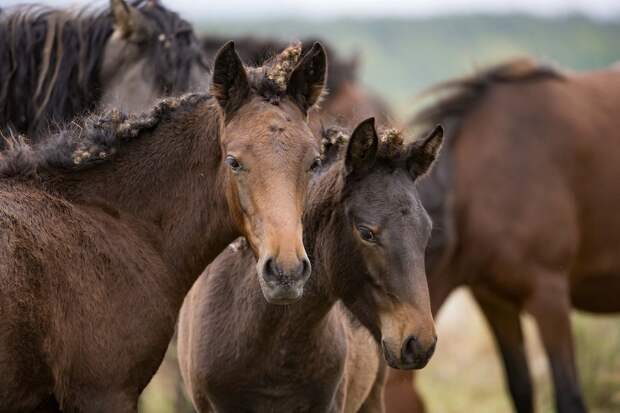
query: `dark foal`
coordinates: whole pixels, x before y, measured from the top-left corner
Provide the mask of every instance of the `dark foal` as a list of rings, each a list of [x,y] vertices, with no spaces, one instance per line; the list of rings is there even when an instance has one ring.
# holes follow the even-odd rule
[[[385,365],[381,353],[389,365],[402,369],[423,368],[433,353],[436,341],[434,324],[431,316],[424,266],[424,252],[431,229],[431,223],[418,198],[415,181],[429,169],[441,145],[442,133],[439,127],[424,140],[405,146],[400,135],[389,129],[380,142],[374,128],[374,119],[369,119],[358,126],[351,136],[345,158],[328,164],[310,184],[308,209],[304,217],[305,241],[313,260],[314,270],[303,298],[291,306],[273,306],[264,301],[254,270],[255,258],[242,242],[234,244],[212,263],[190,291],[181,311],[178,336],[179,361],[184,381],[195,406],[201,412],[379,412],[383,410],[382,390]]]
[[[110,0],[110,8],[95,13],[87,9],[77,12],[30,5],[7,9],[0,17],[0,130],[8,129],[27,134],[36,141],[40,134],[48,134],[50,126],[89,112],[104,104],[132,112],[147,110],[162,96],[178,95],[202,86],[206,89],[207,67],[197,39],[190,24],[155,0]]]
[[[614,70],[568,75],[525,59],[505,63],[469,78],[450,81],[436,88],[441,92],[453,92],[419,114],[413,123],[423,128],[428,123],[441,122],[447,125],[447,143],[430,178],[423,182],[420,191],[424,205],[442,230],[433,233],[429,246],[428,267],[431,302],[435,314],[454,289],[464,285],[470,287],[491,328],[503,360],[509,390],[517,412],[526,413],[534,412],[533,390],[524,346],[520,315],[526,311],[534,317],[550,363],[558,413],[586,412],[575,363],[570,320],[571,308],[598,313],[620,312],[620,255],[620,217],[617,213],[620,203],[620,150],[617,144],[618,112],[620,105],[620,72]],[[391,376],[395,388],[400,388],[393,400],[413,397],[410,376],[395,372]],[[411,407],[396,407],[389,412],[411,411]]]
[[[301,220],[311,171],[316,168],[321,146],[307,124],[307,112],[320,97],[326,72],[326,57],[320,45],[297,63],[298,54],[287,50],[263,67],[245,70],[232,44],[225,45],[216,58],[212,83],[212,95],[193,95],[162,101],[153,111],[141,116],[126,116],[117,111],[76,122],[33,149],[19,139],[9,142],[9,150],[0,153],[0,392],[0,411],[7,413],[42,411],[135,413],[138,397],[157,369],[173,333],[178,312],[187,291],[209,262],[240,234],[246,237],[258,260],[259,277],[264,280],[266,296],[278,303],[298,299],[311,270],[302,242]]]

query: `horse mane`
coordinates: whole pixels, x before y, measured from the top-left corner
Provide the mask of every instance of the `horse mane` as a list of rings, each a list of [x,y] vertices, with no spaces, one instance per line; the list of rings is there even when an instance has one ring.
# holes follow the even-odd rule
[[[178,110],[188,109],[212,98],[206,94],[188,94],[180,97],[162,99],[151,111],[137,115],[129,115],[118,110],[108,110],[104,112],[89,115],[69,123],[36,145],[30,145],[24,136],[11,136],[6,138],[7,148],[0,153],[0,178],[12,178],[25,179],[36,178],[41,171],[52,171],[67,173],[89,169],[113,159],[118,150],[124,143],[141,137],[145,131],[153,130],[162,120],[170,118]]]
[[[99,73],[106,44],[114,29],[114,22],[109,8],[97,10],[87,7],[71,11],[40,5],[27,5],[4,10],[0,15],[0,78],[4,80],[0,86],[0,126],[31,135],[41,131],[51,122],[61,122],[94,109],[102,94]],[[191,30],[191,26],[175,13],[168,10],[154,0],[133,0],[129,3],[138,9],[164,33],[174,33],[180,30]],[[165,92],[171,93],[175,89],[182,90],[189,82],[189,71],[169,70],[166,56],[155,55],[153,63],[155,69],[157,85]],[[189,53],[176,53],[174,57],[177,67],[181,66]]]
[[[327,82],[327,88],[330,93],[336,93],[346,82],[355,82],[357,79],[357,65],[354,59],[344,59],[336,53],[330,45],[322,40],[318,39],[303,39],[301,52],[302,56],[309,51],[314,43],[318,41],[323,45],[329,58]],[[286,42],[271,38],[260,38],[249,36],[243,36],[235,39],[235,47],[243,61],[252,66],[261,66],[267,63],[283,49],[288,46]],[[209,58],[212,59],[221,46],[229,39],[212,35],[204,35],[201,40],[203,49]]]
[[[554,67],[547,64],[543,64],[526,57],[506,61],[482,70],[470,76],[452,79],[433,86],[421,93],[419,97],[433,96],[438,99],[418,112],[410,123],[411,126],[424,128],[438,124],[443,124],[450,118],[458,123],[486,96],[489,90],[498,85],[537,81],[549,79],[562,80],[566,79],[566,74]]]

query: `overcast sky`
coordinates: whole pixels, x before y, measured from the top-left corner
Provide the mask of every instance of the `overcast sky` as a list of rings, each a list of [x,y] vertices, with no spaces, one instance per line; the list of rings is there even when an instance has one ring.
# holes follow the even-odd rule
[[[580,12],[603,19],[620,16],[620,0],[449,0],[299,0],[280,0],[274,1],[262,0],[162,0],[171,8],[178,11],[188,19],[193,20],[204,18],[267,17],[282,17],[286,16],[320,18],[331,16],[371,17],[376,16],[424,16],[451,13],[474,13],[478,12],[505,13],[516,11],[548,16]],[[56,5],[77,4],[91,4],[91,1],[61,0],[35,0],[36,2]],[[6,6],[25,2],[23,0],[0,0],[0,6]],[[105,4],[104,0],[98,0],[94,3]]]

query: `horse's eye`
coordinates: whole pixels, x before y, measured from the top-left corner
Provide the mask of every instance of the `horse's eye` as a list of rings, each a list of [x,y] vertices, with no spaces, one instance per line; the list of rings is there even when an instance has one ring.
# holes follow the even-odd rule
[[[375,235],[372,230],[364,226],[358,226],[357,228],[360,234],[360,235],[364,241],[373,243],[377,241]]]
[[[242,170],[244,168],[243,167],[234,156],[230,155],[228,155],[225,160],[226,164],[228,164],[234,172],[238,172]]]
[[[310,167],[310,171],[313,172],[317,170],[322,166],[322,162],[321,158],[316,157]]]

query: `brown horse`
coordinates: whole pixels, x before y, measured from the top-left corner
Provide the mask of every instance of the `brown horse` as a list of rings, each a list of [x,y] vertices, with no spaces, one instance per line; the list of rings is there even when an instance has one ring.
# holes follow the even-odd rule
[[[260,294],[254,268],[255,260],[249,249],[237,244],[220,255],[191,289],[181,311],[179,326],[179,364],[194,405],[199,411],[236,412],[335,412],[382,411],[383,367],[378,343],[388,364],[402,369],[422,368],[433,354],[436,338],[426,283],[424,252],[431,230],[431,223],[418,198],[415,181],[431,166],[441,145],[442,129],[437,127],[425,140],[405,146],[399,133],[389,129],[379,143],[372,118],[360,124],[351,136],[345,159],[332,162],[310,183],[308,212],[304,215],[305,244],[313,257],[314,273],[300,302],[286,307],[269,305]]]
[[[141,116],[125,116],[117,111],[76,123],[33,148],[21,141],[13,141],[0,158],[0,409],[6,413],[40,411],[135,413],[138,396],[156,371],[172,335],[183,297],[210,261],[238,236],[245,235],[258,259],[258,271],[266,286],[266,297],[279,303],[297,299],[311,270],[302,242],[301,220],[310,173],[317,166],[320,144],[307,125],[307,112],[321,95],[326,71],[326,57],[320,44],[295,65],[297,54],[287,50],[269,66],[245,70],[231,42],[220,51],[215,63],[211,89],[214,97],[196,94],[162,101],[153,111]]]
[[[420,190],[424,204],[441,228],[433,234],[429,250],[428,271],[432,306],[435,314],[454,288],[465,285],[470,287],[494,334],[503,359],[508,385],[516,410],[521,413],[533,412],[533,391],[526,358],[520,316],[525,311],[534,316],[549,360],[554,384],[557,409],[560,413],[586,411],[576,369],[569,314],[572,308],[599,313],[620,312],[620,219],[616,212],[620,206],[620,153],[617,136],[620,101],[620,72],[609,70],[580,74],[566,74],[525,59],[508,62],[469,78],[450,81],[436,87],[434,91],[448,94],[418,114],[413,124],[420,126],[439,121],[447,125],[447,144],[430,179],[423,183]],[[394,383],[410,380],[410,376],[393,374]],[[413,397],[408,384],[397,397]]]
[[[356,56],[349,58],[340,57],[325,41],[320,42],[325,45],[330,61],[327,85],[329,92],[322,103],[320,108],[312,117],[316,130],[320,130],[320,123],[327,125],[338,124],[351,128],[370,116],[375,116],[379,125],[389,124],[394,115],[386,102],[363,86],[358,80],[358,60]],[[286,46],[285,42],[272,38],[250,37],[246,36],[235,39],[240,56],[246,61],[261,64],[276,52]],[[202,37],[201,42],[207,58],[214,56],[216,51],[227,39],[209,34]],[[302,53],[309,50],[315,39],[306,39],[301,43],[304,45]]]
[[[110,9],[94,13],[84,10],[77,13],[40,6],[25,6],[0,13],[0,129],[10,129],[31,135],[47,132],[49,126],[91,111],[100,105],[110,105],[130,111],[141,111],[150,108],[160,96],[181,94],[207,82],[207,67],[198,42],[189,23],[154,0],[136,0],[128,4],[123,0],[111,0]]]

